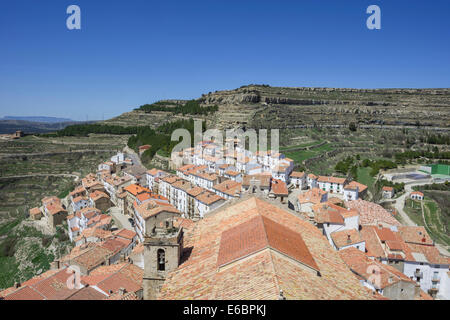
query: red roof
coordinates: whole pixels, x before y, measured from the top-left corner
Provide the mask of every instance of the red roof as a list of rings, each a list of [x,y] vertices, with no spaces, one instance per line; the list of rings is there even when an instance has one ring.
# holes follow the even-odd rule
[[[250,220],[227,230],[222,233],[217,263],[219,267],[266,248],[271,248],[287,255],[293,259],[306,265],[316,270],[319,269],[311,254],[305,244],[300,234],[289,229],[264,216],[258,216]]]

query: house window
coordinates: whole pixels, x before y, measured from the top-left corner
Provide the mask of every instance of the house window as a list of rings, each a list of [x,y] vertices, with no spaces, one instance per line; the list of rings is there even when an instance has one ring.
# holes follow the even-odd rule
[[[165,251],[163,249],[159,249],[157,252],[157,270],[160,271],[165,271]]]

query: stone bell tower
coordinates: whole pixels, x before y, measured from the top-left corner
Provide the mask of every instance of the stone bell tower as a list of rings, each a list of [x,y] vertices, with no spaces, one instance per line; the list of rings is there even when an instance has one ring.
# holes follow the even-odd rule
[[[152,210],[158,212],[149,216],[145,219],[144,262],[143,291],[143,296],[144,300],[152,300],[156,299],[165,280],[168,273],[179,266],[183,248],[183,231],[181,227],[175,227],[173,222],[175,217],[180,215],[176,209],[168,207],[164,208],[159,207]]]

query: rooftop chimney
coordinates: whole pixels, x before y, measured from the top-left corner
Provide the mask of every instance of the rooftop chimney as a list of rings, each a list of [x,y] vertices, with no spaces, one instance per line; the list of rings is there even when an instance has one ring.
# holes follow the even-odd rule
[[[349,233],[347,236],[347,243],[351,243],[351,236]]]
[[[118,289],[120,290],[118,291],[120,295],[124,295],[126,293],[126,289],[122,287]]]
[[[388,281],[390,283],[394,282],[393,281],[393,276],[391,276],[393,275],[389,276]]]
[[[20,287],[22,285],[18,282],[15,282],[14,284],[14,288],[16,288],[16,289]]]

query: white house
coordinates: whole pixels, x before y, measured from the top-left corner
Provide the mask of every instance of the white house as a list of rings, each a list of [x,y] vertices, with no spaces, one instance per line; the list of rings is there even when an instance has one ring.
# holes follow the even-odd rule
[[[290,175],[290,183],[292,184],[297,188],[301,190],[306,189],[307,187],[307,181],[306,177],[307,177],[305,172],[300,172],[293,171]]]
[[[410,197],[411,199],[416,200],[423,200],[424,198],[424,194],[422,192],[418,191],[413,191],[412,193],[411,191]]]

